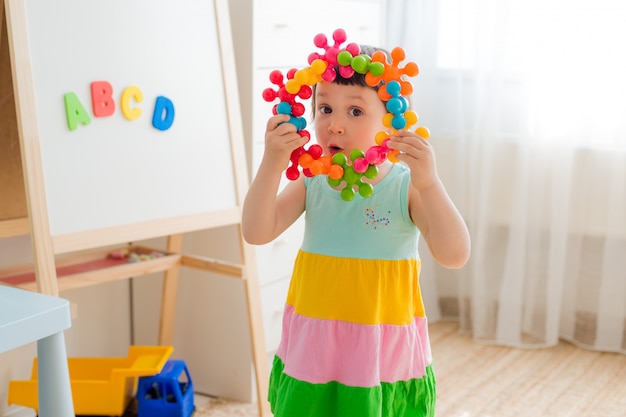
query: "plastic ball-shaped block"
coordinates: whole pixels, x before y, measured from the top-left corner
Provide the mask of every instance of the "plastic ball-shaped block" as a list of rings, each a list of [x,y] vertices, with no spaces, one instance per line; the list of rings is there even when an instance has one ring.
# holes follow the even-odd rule
[[[329,176],[327,179],[328,184],[332,187],[337,187],[341,184],[342,180],[342,178],[333,178]]]
[[[286,171],[286,176],[289,180],[293,181],[298,179],[300,175],[300,174],[297,167],[295,166],[290,166]]]
[[[273,84],[278,85],[282,85],[283,79],[283,75],[281,71],[279,70],[273,70],[269,75],[270,82]]]
[[[369,57],[366,55],[362,54],[353,58],[351,64],[352,68],[358,73],[360,74],[364,74],[368,72],[370,62]]]
[[[381,143],[381,147],[385,148],[387,152],[391,151],[391,150],[388,146],[388,144],[391,138],[388,134],[387,136]]]
[[[429,139],[430,137],[430,130],[425,127],[418,127],[415,132],[417,134],[425,139]]]
[[[308,67],[304,69],[299,71],[295,75],[294,80],[301,88],[305,85],[312,85],[319,81],[319,74],[315,74],[311,68],[312,67]],[[294,94],[299,94],[299,92],[295,92]],[[286,84],[289,85],[289,82]]]
[[[314,36],[314,45],[318,47],[319,48],[325,48],[323,47],[327,46],[327,38],[325,34],[321,33]]]
[[[372,185],[368,183],[361,183],[359,186],[359,193],[361,196],[366,198],[369,197],[373,194],[374,189]]]
[[[385,65],[380,62],[372,62],[369,67],[369,73],[376,77],[378,77],[382,76],[385,70]]]
[[[294,116],[299,117],[304,115],[305,111],[305,106],[301,103],[294,103],[291,108],[291,111]]]
[[[387,114],[383,116],[383,120],[382,121],[384,126],[390,128],[392,128],[392,122],[394,115],[393,113],[387,113]]]
[[[341,153],[337,153],[333,155],[332,160],[333,164],[344,166],[347,164],[347,158],[345,154]]]
[[[316,52],[314,52],[308,55],[307,61],[310,65],[311,64],[316,60],[318,60],[322,58],[320,54]]]
[[[367,150],[365,155],[365,159],[368,163],[373,165],[377,165],[383,162],[386,158],[386,154],[382,150],[382,146],[374,146]]]
[[[305,119],[302,117],[293,117],[292,115],[289,122],[295,125],[297,130],[299,131],[305,129],[307,124],[306,119]]]
[[[351,43],[347,45],[345,49],[349,52],[350,52],[353,57],[355,57],[359,55],[361,51],[360,52],[360,48],[359,44],[355,43]]]
[[[330,156],[326,155],[322,155],[318,160],[323,164],[325,172],[326,173],[328,173],[329,170],[332,165],[332,161]]]
[[[294,95],[288,92],[286,88],[287,87],[281,87],[278,91],[277,96],[280,100],[281,101],[291,103],[294,99]]]
[[[271,102],[275,100],[277,96],[277,92],[270,88],[267,88],[263,90],[262,95],[263,99],[267,102]]]
[[[397,81],[391,81],[386,84],[386,90],[391,96],[395,97],[399,95],[401,90],[401,86],[399,82]]]
[[[418,76],[419,72],[419,66],[414,62],[410,62],[405,65],[404,70],[404,74],[410,77]]]
[[[317,144],[314,144],[310,146],[308,152],[314,159],[318,159],[322,156],[323,150],[323,148],[321,146]]]
[[[394,129],[399,130],[404,129],[406,126],[406,120],[403,115],[399,114],[394,116],[391,124]]]
[[[363,151],[360,149],[355,149],[350,152],[350,160],[353,161],[354,161],[359,158],[363,158],[365,155],[364,151]]]
[[[389,134],[387,132],[381,131],[375,135],[375,140],[378,145],[382,145],[383,141],[389,138]]]
[[[347,78],[351,78],[354,74],[355,72],[353,68],[349,66],[340,66],[339,68],[339,72],[340,76],[347,79]]]
[[[369,179],[372,179],[378,176],[379,170],[377,166],[371,165],[370,165],[366,172],[364,174],[365,177]]]
[[[301,69],[297,71],[294,75],[293,80],[301,84],[305,84],[308,77],[307,70],[311,68],[310,67],[302,69]]]
[[[327,68],[327,69],[322,75],[322,80],[326,82],[332,82],[334,81],[336,77],[336,73],[333,67],[329,68]]]
[[[404,60],[406,56],[406,54],[405,50],[401,47],[396,47],[394,48],[393,48],[390,54],[392,59],[394,62],[398,62]]]
[[[404,112],[406,108],[406,104],[402,99],[401,97],[393,97],[386,103],[386,107],[389,112],[396,114],[402,113]]]
[[[312,160],[308,168],[313,175],[319,175],[324,173],[325,169],[324,164],[319,160]]]
[[[291,113],[291,106],[289,103],[285,102],[282,102],[278,104],[277,109],[278,114],[286,114],[290,115]]]
[[[415,125],[419,120],[419,118],[416,112],[412,111],[406,111],[404,114],[405,118],[407,121],[407,125],[410,126]]]
[[[312,70],[315,74],[320,75],[326,70],[328,66],[327,62],[323,60],[318,58],[313,61],[310,65]]]
[[[354,189],[353,191],[351,187],[345,187],[341,192],[341,198],[345,201],[351,201],[355,198],[355,194]]]
[[[410,96],[413,92],[413,87],[411,83],[407,81],[403,81],[401,86],[401,90],[400,94],[404,96]]]
[[[305,168],[309,168],[314,159],[310,154],[306,153],[305,153],[298,158],[298,163],[301,167]]]
[[[365,158],[359,158],[354,161],[353,162],[353,169],[358,173],[363,173],[368,169],[369,163]]]
[[[386,90],[385,88],[379,88],[377,92],[378,96],[381,101],[385,102],[391,99],[392,97]]]
[[[306,150],[301,146],[292,151],[290,158],[292,160],[297,162],[297,161],[300,157],[301,156],[306,153]]]
[[[347,37],[346,33],[344,29],[338,28],[333,33],[333,37],[334,41],[338,44],[340,44],[346,41]]]
[[[360,174],[356,172],[352,166],[346,166],[344,169],[344,175],[343,177],[347,184],[356,184],[359,180],[361,176]]]
[[[391,162],[395,163],[399,162],[399,160],[396,156],[400,154],[399,150],[393,150],[393,151],[389,153],[387,157]]]
[[[337,61],[339,65],[346,66],[351,64],[353,60],[352,54],[345,50],[340,52],[337,56]]]
[[[401,101],[401,113],[406,113],[404,112],[408,111],[408,102],[406,98],[401,96],[396,98]]]
[[[299,91],[301,87],[302,83],[294,79],[293,80],[289,80],[285,85],[285,90],[290,94],[294,95],[298,94]]]
[[[312,177],[315,175],[309,170],[311,169],[305,168],[304,168],[302,172],[303,172],[303,174],[307,177]]]
[[[337,56],[340,51],[338,48],[334,47],[329,47],[325,54],[326,61],[327,60],[330,65],[334,65],[337,64]]]
[[[306,85],[303,86],[302,85],[299,94],[298,92],[298,97],[305,100],[310,98],[312,95],[312,89],[310,86]]]
[[[340,182],[344,174],[344,170],[342,166],[340,165],[332,164],[334,165],[331,165],[328,172],[329,180],[331,179]]]

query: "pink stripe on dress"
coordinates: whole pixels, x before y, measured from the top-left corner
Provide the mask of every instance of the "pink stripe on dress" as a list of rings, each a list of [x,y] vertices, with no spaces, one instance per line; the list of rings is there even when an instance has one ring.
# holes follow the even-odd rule
[[[426,368],[432,361],[427,329],[427,319],[423,317],[416,317],[414,323],[407,325],[366,325],[305,317],[295,313],[293,306],[287,305],[283,321],[283,338],[276,354],[285,364],[284,372],[288,375],[302,381],[319,384],[335,381],[350,386],[369,387],[376,386],[383,382],[406,381],[423,377]]]

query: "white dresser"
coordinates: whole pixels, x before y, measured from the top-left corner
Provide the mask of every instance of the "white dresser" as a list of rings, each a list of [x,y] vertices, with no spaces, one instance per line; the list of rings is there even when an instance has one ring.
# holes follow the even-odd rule
[[[277,88],[269,81],[269,73],[274,70],[280,70],[285,74],[290,68],[306,68],[308,55],[313,52],[325,52],[313,44],[314,36],[319,33],[325,34],[330,44],[334,44],[332,37],[333,31],[339,28],[346,30],[348,42],[378,46],[383,45],[385,0],[327,0],[305,1],[281,0],[230,0],[231,15],[237,62],[241,103],[244,115],[244,128],[249,155],[249,167],[252,174],[256,171],[263,155],[265,126],[268,118],[272,115],[272,106],[278,102],[266,103],[261,96],[265,88]],[[301,243],[303,231],[303,217],[272,243],[256,247],[258,270],[261,288],[267,351],[270,357],[275,352],[280,339],[282,313],[294,259]],[[310,105],[306,102],[307,110],[305,116],[310,117]],[[306,129],[313,135],[313,127],[309,124]],[[283,186],[289,180],[283,179]]]

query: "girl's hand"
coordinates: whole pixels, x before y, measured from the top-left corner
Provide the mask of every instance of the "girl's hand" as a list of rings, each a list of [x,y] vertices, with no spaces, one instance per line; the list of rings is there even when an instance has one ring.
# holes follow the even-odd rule
[[[397,136],[392,136],[387,144],[391,149],[396,149],[401,152],[397,155],[397,159],[403,162],[410,168],[411,174],[411,180],[413,187],[420,191],[429,187],[438,181],[435,156],[434,151],[427,140],[413,132],[405,130],[399,130]]]
[[[294,150],[307,143],[308,139],[299,135],[296,128],[292,123],[288,123],[289,119],[288,115],[280,114],[272,117],[268,120],[265,135],[265,149],[263,157],[262,164],[273,170],[282,171],[286,169],[289,163],[291,154]]]

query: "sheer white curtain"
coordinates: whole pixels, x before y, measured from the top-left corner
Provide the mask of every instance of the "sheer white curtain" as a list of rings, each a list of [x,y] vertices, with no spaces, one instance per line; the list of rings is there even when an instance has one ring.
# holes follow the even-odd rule
[[[388,0],[387,47],[404,46],[409,58],[420,65],[420,75],[413,79],[415,91],[413,103],[422,124],[430,128],[441,175],[468,223],[474,241],[471,262],[462,270],[450,271],[437,267],[424,252],[423,286],[430,319],[454,317],[479,341],[515,346],[550,346],[562,338],[592,349],[626,353],[626,28],[626,2],[605,0]]]

